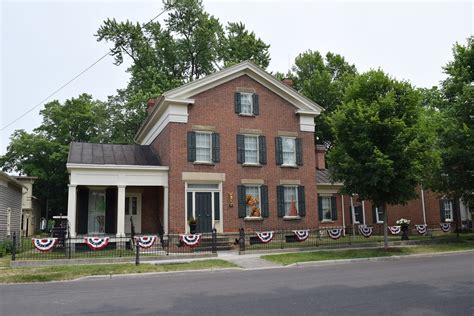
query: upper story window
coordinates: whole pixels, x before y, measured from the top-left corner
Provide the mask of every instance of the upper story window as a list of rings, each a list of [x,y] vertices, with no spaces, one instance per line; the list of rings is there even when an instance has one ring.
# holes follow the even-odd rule
[[[237,162],[246,165],[261,165],[266,164],[267,160],[266,156],[266,140],[265,136],[253,135],[237,135]]]
[[[210,132],[198,132],[190,131],[187,136],[188,140],[188,161],[198,163],[214,163],[220,161],[220,147],[219,134]]]
[[[258,95],[254,93],[244,92],[235,92],[234,98],[235,108],[235,113],[245,116],[252,116],[259,115],[259,108]]]
[[[318,195],[318,209],[319,217],[320,221],[324,222],[327,221],[333,221],[337,220],[337,213],[336,198],[333,196],[324,196]]]
[[[276,161],[277,165],[288,166],[299,166],[303,165],[302,152],[302,143],[300,138],[290,137],[276,137]]]

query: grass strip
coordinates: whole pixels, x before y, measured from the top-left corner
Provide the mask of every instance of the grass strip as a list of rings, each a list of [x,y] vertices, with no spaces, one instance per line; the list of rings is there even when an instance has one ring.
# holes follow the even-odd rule
[[[382,248],[366,249],[357,249],[341,250],[308,252],[281,254],[269,255],[260,256],[261,258],[282,265],[287,265],[300,262],[319,261],[343,259],[349,259],[396,256],[404,255],[419,254],[433,253],[453,251],[474,250],[474,242],[456,242],[454,243],[450,243],[416,246],[390,248],[386,250]]]
[[[0,283],[46,282],[48,281],[71,280],[86,276],[120,274],[137,273],[178,271],[236,267],[233,263],[217,259],[210,259],[208,260],[200,260],[183,263],[159,264],[159,265],[143,263],[137,266],[131,263],[123,264],[104,264],[82,265],[68,265],[40,267],[26,267],[2,269],[0,272]]]

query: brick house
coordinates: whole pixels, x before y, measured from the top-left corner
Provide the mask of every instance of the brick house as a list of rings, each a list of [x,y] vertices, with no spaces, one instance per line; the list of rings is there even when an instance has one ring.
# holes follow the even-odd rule
[[[114,234],[122,236],[130,232],[130,217],[138,233],[178,233],[189,232],[188,220],[196,219],[198,232],[208,232],[215,228],[220,232],[236,232],[241,227],[253,230],[306,227],[315,229],[318,225],[317,214],[314,132],[314,117],[320,114],[322,108],[252,63],[247,61],[169,91],[148,103],[148,116],[136,134],[135,140],[138,145],[71,143],[67,166],[70,176],[68,211],[71,234]],[[248,198],[250,203],[256,200],[255,209],[246,203]]]

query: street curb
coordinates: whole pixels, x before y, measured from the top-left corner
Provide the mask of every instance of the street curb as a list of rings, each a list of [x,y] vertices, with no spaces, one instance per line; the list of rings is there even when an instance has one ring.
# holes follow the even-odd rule
[[[454,251],[435,253],[420,254],[408,255],[395,256],[383,257],[361,258],[351,259],[341,259],[329,260],[315,261],[299,262],[286,265],[286,267],[296,267],[319,266],[324,266],[336,264],[344,264],[364,262],[369,262],[392,261],[399,261],[403,259],[422,258],[439,257],[448,255],[459,254],[463,254],[474,253],[474,250],[467,250],[463,251]]]

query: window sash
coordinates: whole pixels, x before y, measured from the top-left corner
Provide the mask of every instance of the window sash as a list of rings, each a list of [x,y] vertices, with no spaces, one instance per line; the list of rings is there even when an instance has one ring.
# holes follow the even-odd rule
[[[253,114],[253,95],[250,93],[241,93],[241,114]]]
[[[211,134],[209,133],[196,133],[196,161],[199,162],[211,162],[212,158],[212,145]]]
[[[249,136],[245,135],[244,138],[244,163],[246,163],[257,164],[259,160],[258,153],[258,136]]]
[[[377,206],[375,209],[375,211],[377,223],[383,223],[384,218],[383,217],[383,210],[378,208]]]
[[[296,142],[295,138],[282,137],[282,147],[283,165],[296,165]]]
[[[260,189],[260,186],[245,186],[245,195],[251,195],[258,200],[256,207],[261,209]],[[249,217],[251,216],[252,208],[250,205],[246,205],[246,216]]]
[[[444,202],[445,220],[446,221],[452,221],[453,219],[453,211],[452,202],[449,200],[445,200]]]
[[[285,186],[283,191],[284,193],[284,204],[285,216],[288,216],[291,206],[292,200],[292,198],[295,203],[295,206],[298,212],[298,194],[297,187],[295,186]]]
[[[322,212],[323,216],[323,221],[332,221],[333,216],[332,215],[332,198],[328,196],[322,196],[321,199]]]

